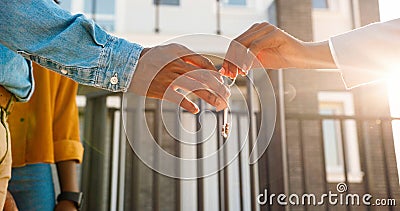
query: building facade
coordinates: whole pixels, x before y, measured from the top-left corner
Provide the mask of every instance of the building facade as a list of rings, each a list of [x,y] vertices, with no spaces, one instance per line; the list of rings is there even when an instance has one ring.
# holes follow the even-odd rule
[[[333,71],[321,71],[299,70],[284,70],[281,76],[283,85],[280,102],[284,117],[280,119],[280,125],[281,137],[271,144],[266,155],[266,181],[262,182],[275,193],[285,192],[301,194],[306,193],[318,193],[319,196],[330,191],[337,193],[337,184],[345,183],[347,188],[346,194],[361,194],[369,193],[376,198],[399,198],[399,186],[392,130],[392,124],[385,82],[356,88],[350,90],[346,89],[339,74]],[[282,0],[277,2],[278,25],[286,31],[304,40],[320,41],[339,33],[374,22],[379,21],[379,12],[378,1],[373,0],[361,1],[331,1],[307,0],[294,2]],[[343,206],[328,204],[320,206],[293,206],[288,210],[396,210],[396,207]],[[266,210],[284,210],[284,207],[274,205],[262,208]]]
[[[258,97],[267,98],[266,94],[257,96],[249,80],[242,78],[238,80],[231,99],[232,134],[230,139],[224,141],[220,136],[218,127],[222,115],[211,112],[200,117],[184,113],[179,116],[167,112],[164,125],[160,120],[160,102],[148,100],[142,105],[143,98],[132,95],[124,97],[86,88],[81,88],[82,115],[85,152],[81,183],[86,196],[85,210],[393,210],[397,208],[388,206],[380,207],[328,205],[282,206],[277,203],[258,204],[258,197],[265,192],[285,195],[311,193],[319,196],[330,191],[337,193],[337,184],[346,184],[348,194],[370,194],[377,198],[400,199],[398,178],[388,99],[385,84],[377,84],[346,90],[338,71],[290,70],[267,70],[274,90],[277,111],[275,129],[268,149],[256,165],[248,165],[248,156],[257,134],[264,134],[260,129],[262,113]],[[235,37],[256,22],[269,21],[304,41],[317,41],[326,39],[330,36],[379,20],[378,0],[240,0],[159,0],[139,1],[117,0],[65,0],[61,6],[75,13],[83,12],[112,33],[145,46],[153,46],[186,34],[218,34],[230,38]],[[155,155],[149,139],[143,138],[146,127],[161,147],[172,155],[193,158],[203,157],[218,149],[228,141],[250,140],[248,144],[238,145],[233,151],[240,148],[241,152],[227,167],[215,174],[194,180],[179,180],[162,175],[149,168],[132,150],[132,136],[139,148],[147,152],[156,166],[164,163]],[[190,46],[195,50],[222,58],[226,50],[207,39],[199,39]],[[205,143],[195,142],[201,139],[198,133],[194,136],[185,135],[175,122],[181,122],[184,129],[195,131],[216,129]],[[191,146],[177,144],[179,138],[198,144]],[[198,172],[206,167],[198,165],[186,171]],[[223,160],[232,153],[228,149],[219,159]],[[221,58],[211,58],[217,65],[221,63]],[[178,163],[170,167],[182,171]],[[257,72],[253,80],[257,87]],[[146,120],[147,125],[142,125],[140,120]],[[241,116],[246,111],[250,116]],[[208,107],[199,102],[203,109]],[[249,127],[242,130],[244,124]],[[124,127],[128,135],[126,139]]]

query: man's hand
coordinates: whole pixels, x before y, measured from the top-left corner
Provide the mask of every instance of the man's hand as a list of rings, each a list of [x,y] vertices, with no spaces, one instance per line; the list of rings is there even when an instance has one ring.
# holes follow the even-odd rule
[[[18,209],[15,201],[12,195],[8,190],[7,193],[6,198],[3,211],[18,211]]]
[[[223,82],[221,75],[217,71],[212,63],[206,58],[191,51],[182,45],[176,44],[168,44],[170,45],[158,46],[143,50],[131,83],[129,90],[141,95],[158,99],[164,99],[177,104],[192,113],[198,113],[199,109],[196,105],[180,92],[179,89],[193,93],[204,100],[208,103],[216,107],[217,111],[227,107],[227,100],[230,96],[230,92]]]
[[[74,204],[74,202],[66,200],[62,201],[61,201],[56,204],[54,211],[77,211],[77,209]]]
[[[238,37],[233,40],[230,45],[223,64],[222,66],[221,73],[229,77],[233,78],[237,76],[237,74],[246,75],[248,70],[252,67],[262,67],[271,69],[290,68],[336,68],[329,47],[328,42],[314,43],[309,43],[301,41],[297,39],[269,23],[264,22],[262,23],[257,23],[252,26],[246,31]]]

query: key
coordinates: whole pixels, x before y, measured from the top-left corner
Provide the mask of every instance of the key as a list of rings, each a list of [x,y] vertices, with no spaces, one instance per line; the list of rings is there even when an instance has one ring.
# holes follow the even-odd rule
[[[228,136],[230,131],[230,126],[228,122],[228,109],[229,105],[228,107],[224,109],[223,114],[223,122],[221,130],[221,134],[225,140]],[[234,78],[230,84],[228,84],[226,85],[230,88],[235,84],[236,78]]]
[[[229,134],[229,130],[228,115],[228,108],[225,108],[223,112],[223,121],[221,133],[224,138],[227,138]]]

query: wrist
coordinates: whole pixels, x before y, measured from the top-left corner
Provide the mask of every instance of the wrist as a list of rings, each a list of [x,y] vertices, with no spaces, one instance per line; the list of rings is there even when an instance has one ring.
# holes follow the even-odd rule
[[[305,49],[305,56],[304,60],[306,61],[305,66],[306,69],[335,69],[337,68],[332,56],[332,54],[330,50],[328,41],[324,41],[322,42],[305,42],[303,45]]]
[[[81,192],[62,192],[58,195],[57,200],[57,202],[60,203],[62,202],[65,203],[64,201],[72,202],[74,206],[75,206],[77,210],[80,210],[82,206],[83,202],[83,193]]]
[[[69,208],[67,210],[80,210],[76,207],[76,203],[72,201],[68,200],[63,200],[58,202],[57,203],[56,208],[57,208],[61,207],[65,209],[63,209],[59,208],[61,209],[54,209],[57,210],[66,210],[65,208]]]
[[[143,48],[142,52],[140,54],[139,59],[151,49],[152,48]]]

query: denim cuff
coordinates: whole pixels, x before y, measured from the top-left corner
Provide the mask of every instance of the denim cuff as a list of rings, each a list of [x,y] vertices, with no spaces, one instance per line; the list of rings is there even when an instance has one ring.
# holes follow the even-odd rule
[[[99,88],[105,89],[114,92],[126,92],[129,87],[135,70],[141,53],[143,49],[141,45],[129,42],[123,39],[119,38],[109,35],[100,56],[98,64],[98,76],[96,80],[95,86]]]
[[[33,72],[32,62],[28,60],[26,60],[28,68],[29,74],[29,80],[31,84],[30,89],[28,92],[28,94],[24,97],[18,96],[20,95],[15,95],[16,98],[18,102],[25,102],[29,101],[29,100],[32,96],[34,92],[35,86],[35,82]]]

